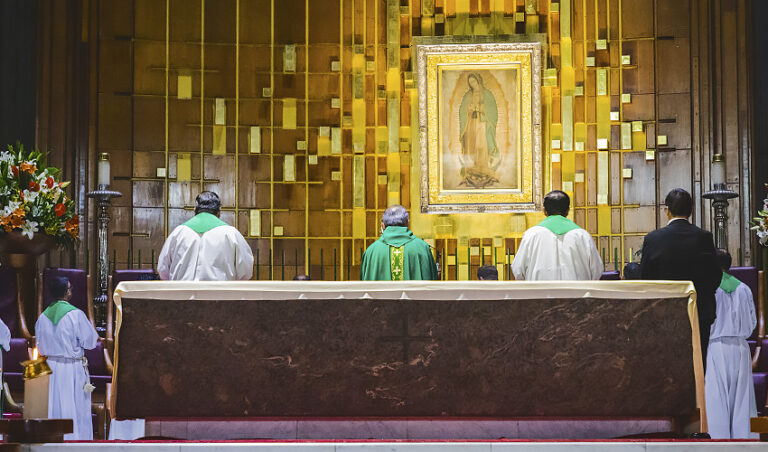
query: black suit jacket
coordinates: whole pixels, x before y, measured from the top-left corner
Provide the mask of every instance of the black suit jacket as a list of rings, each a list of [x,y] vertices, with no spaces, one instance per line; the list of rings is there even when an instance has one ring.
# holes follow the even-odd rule
[[[689,280],[693,282],[697,292],[697,307],[700,324],[710,324],[716,316],[715,292],[720,285],[722,274],[716,259],[712,233],[701,229],[685,220],[679,219],[662,228],[647,234],[644,240],[641,261],[643,279],[656,280]]]

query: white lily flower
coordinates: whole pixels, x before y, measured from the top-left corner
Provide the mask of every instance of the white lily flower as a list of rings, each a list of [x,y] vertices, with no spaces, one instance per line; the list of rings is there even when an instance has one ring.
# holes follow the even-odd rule
[[[36,200],[39,194],[39,192],[38,191],[34,191],[24,190],[23,192],[25,201],[32,203]]]
[[[13,160],[13,156],[10,152],[6,151],[4,151],[0,153],[0,162],[12,162]]]
[[[22,227],[22,235],[27,236],[30,241],[33,237],[35,232],[38,232],[38,223],[35,221],[30,221],[28,219]]]
[[[17,201],[10,201],[8,205],[3,208],[3,216],[7,216],[14,212],[21,204],[21,202]]]

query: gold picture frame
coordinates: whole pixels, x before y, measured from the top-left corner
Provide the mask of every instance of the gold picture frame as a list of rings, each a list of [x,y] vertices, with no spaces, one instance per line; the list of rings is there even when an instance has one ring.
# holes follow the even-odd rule
[[[418,80],[421,169],[421,212],[426,213],[526,212],[541,210],[543,179],[541,145],[541,44],[537,42],[510,43],[416,45]]]

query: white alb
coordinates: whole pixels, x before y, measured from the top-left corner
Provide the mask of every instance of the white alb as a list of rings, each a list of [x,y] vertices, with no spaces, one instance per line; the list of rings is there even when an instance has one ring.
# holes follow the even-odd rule
[[[158,260],[158,273],[162,280],[211,281],[247,280],[252,277],[253,269],[253,255],[250,247],[238,230],[232,226],[224,225],[213,228],[203,234],[199,234],[189,227],[182,224],[174,229],[164,244]]]
[[[750,418],[757,415],[752,369],[750,348],[746,340],[751,334],[757,324],[755,308],[751,291],[746,284],[741,283],[731,294],[718,287],[716,294],[716,318],[711,328],[711,333],[708,347],[705,383],[706,410],[709,432],[712,438],[758,438],[750,430]]]
[[[516,280],[540,281],[553,280],[598,280],[603,273],[603,264],[593,239],[588,232],[580,228],[574,229],[564,234],[558,235],[546,228],[538,225],[529,229],[524,233],[519,247],[512,263],[512,271]]]

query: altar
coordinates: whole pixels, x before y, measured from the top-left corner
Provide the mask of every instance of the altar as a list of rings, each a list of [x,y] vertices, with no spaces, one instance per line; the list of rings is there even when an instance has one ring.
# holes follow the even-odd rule
[[[703,382],[693,284],[683,282],[301,282],[146,282],[121,283],[114,292],[118,318],[112,409],[117,418],[147,418],[147,434],[193,440],[252,438],[291,439],[387,439],[606,438],[681,429],[703,409]]]

